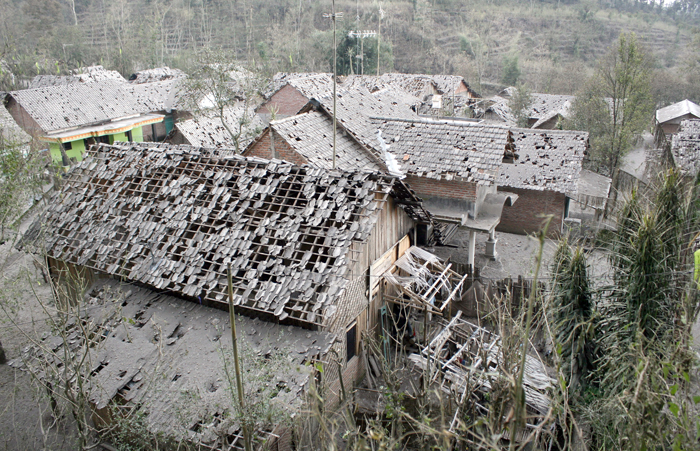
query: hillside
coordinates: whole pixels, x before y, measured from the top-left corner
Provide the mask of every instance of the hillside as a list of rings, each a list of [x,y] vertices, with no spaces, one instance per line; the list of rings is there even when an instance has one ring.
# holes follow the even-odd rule
[[[687,97],[698,99],[698,83],[692,79],[700,54],[700,31],[693,24],[692,8],[661,9],[641,2],[617,2],[615,9],[601,1],[554,2],[503,0],[484,1],[468,0],[350,1],[338,0],[336,10],[345,14],[338,22],[338,39],[346,69],[358,70],[359,41],[345,37],[350,29],[381,31],[380,71],[462,74],[479,90],[503,82],[506,65],[536,92],[574,93],[587,77],[598,59],[622,31],[634,31],[656,59],[659,72],[656,94],[661,104]],[[19,79],[42,73],[63,73],[80,65],[99,64],[128,76],[136,69],[164,65],[187,69],[197,51],[203,48],[221,48],[271,74],[277,71],[329,71],[332,42],[331,21],[322,15],[331,11],[330,2],[237,0],[229,3],[221,0],[121,0],[110,2],[94,0],[1,0],[0,29],[6,88],[11,88],[10,70]],[[376,71],[376,37],[364,39],[366,71]],[[379,6],[385,14],[380,24]]]

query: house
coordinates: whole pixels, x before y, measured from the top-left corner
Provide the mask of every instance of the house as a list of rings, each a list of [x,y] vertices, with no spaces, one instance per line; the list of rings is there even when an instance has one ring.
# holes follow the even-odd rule
[[[385,170],[405,177],[405,181],[423,200],[431,220],[419,224],[420,237],[417,242],[426,242],[434,231],[430,228],[437,226],[440,240],[449,238],[450,231],[458,227],[465,227],[474,232],[491,233],[491,251],[494,258],[496,239],[492,234],[500,216],[500,210],[505,202],[513,202],[517,197],[497,193],[495,183],[500,165],[506,151],[508,130],[499,126],[485,126],[467,121],[437,121],[419,117],[400,99],[394,102],[387,100],[396,95],[396,91],[383,89],[372,94],[363,87],[356,87],[351,90],[340,89],[337,102],[336,166],[344,170],[358,169]],[[268,128],[246,150],[243,154],[267,158],[280,158],[300,164],[310,164],[325,168],[332,168],[333,149],[332,100],[326,96],[319,101],[310,103],[299,115],[271,122]],[[474,255],[475,239],[473,234],[469,254]],[[377,131],[381,132],[382,139],[377,137]]]
[[[29,85],[29,89],[41,88],[50,86],[63,85],[77,83],[87,83],[112,80],[113,81],[126,83],[127,80],[122,77],[117,71],[106,70],[103,66],[99,65],[82,68],[72,71],[70,75],[63,76],[57,75],[38,75],[33,78]]]
[[[273,160],[248,158],[217,150],[150,143],[121,143],[117,145],[100,144],[89,151],[85,159],[70,172],[58,202],[49,207],[43,222],[48,263],[53,275],[79,274],[88,282],[107,276],[161,291],[186,300],[224,309],[228,307],[227,266],[231,265],[234,304],[238,313],[269,322],[328,332],[338,337],[335,349],[343,363],[343,377],[349,387],[364,369],[357,352],[362,332],[376,327],[380,300],[372,298],[368,288],[379,276],[376,262],[394,263],[414,240],[416,220],[421,220],[419,202],[402,181],[380,173],[332,171]],[[332,392],[338,395],[338,377],[331,368],[326,374]]]
[[[134,141],[138,142],[151,137],[152,125],[163,122],[165,115],[152,112],[166,107],[156,98],[153,86],[148,86],[135,92],[127,83],[110,80],[85,83],[73,83],[9,92],[5,99],[5,105],[15,120],[27,133],[48,144],[53,160],[69,165],[69,158],[81,159],[84,152],[89,146],[97,142],[110,143],[117,141]]]
[[[468,263],[474,265],[476,233],[489,233],[486,252],[488,257],[495,258],[497,240],[494,232],[501,219],[501,212],[505,205],[511,205],[518,199],[517,195],[497,190],[499,169],[504,162],[512,157],[508,129],[501,126],[464,120],[402,119],[376,118],[372,122],[381,133],[382,139],[397,162],[402,173],[406,175],[405,181],[423,200],[425,208],[440,222],[452,224],[469,231]]]
[[[384,89],[371,93],[365,87],[355,87],[351,89],[338,89],[336,99],[337,163],[342,164],[339,168],[346,170],[356,170],[365,167],[386,168],[386,163],[380,151],[377,150],[376,129],[371,120],[370,116],[419,118],[416,113],[412,111],[403,94],[390,89]],[[317,98],[313,98],[291,117],[272,122],[243,154],[265,158],[280,158],[300,164],[316,164],[320,167],[332,168],[333,150],[333,100],[332,95],[325,94]]]
[[[657,130],[662,130],[665,134],[670,135],[677,132],[682,121],[696,119],[700,119],[700,106],[687,99],[680,102],[667,106],[656,111],[656,122]]]
[[[559,95],[534,93],[530,94],[531,102],[525,113],[527,117],[527,127],[535,129],[555,129],[560,128],[561,121],[569,117],[571,113],[571,108],[575,97],[568,95]],[[502,122],[509,126],[513,127],[517,126],[517,121],[516,114],[511,110],[510,103],[510,97],[515,93],[514,88],[510,88],[505,91],[506,97],[500,96],[494,96],[481,103],[485,106],[484,110],[475,115],[491,121]]]
[[[274,118],[279,119],[295,115],[312,99],[318,99],[325,96],[332,95],[333,89],[333,75],[326,73],[316,74],[278,74],[273,80],[273,86],[281,85],[257,109],[257,114],[267,123]]]
[[[198,147],[235,149],[236,143],[231,134],[224,125],[220,117],[212,113],[210,114],[200,114],[195,117],[175,123],[173,130],[166,140],[169,144],[186,144]],[[224,110],[224,119],[231,132],[238,135],[238,147],[241,151],[247,147],[263,128],[263,123],[259,116],[251,108],[244,119],[244,109],[243,105],[230,106]]]
[[[552,217],[546,236],[556,238],[562,231],[563,223],[568,214],[570,198],[576,199],[583,159],[588,149],[588,132],[551,130],[510,129],[511,133],[513,158],[503,160],[498,177],[498,189],[517,194],[519,199],[516,204],[503,208],[501,219],[496,230],[511,233],[536,233],[541,230],[547,215]]]

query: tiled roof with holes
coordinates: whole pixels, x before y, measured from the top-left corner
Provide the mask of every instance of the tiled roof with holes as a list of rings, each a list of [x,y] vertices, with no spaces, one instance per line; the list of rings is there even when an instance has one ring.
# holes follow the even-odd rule
[[[682,171],[694,177],[700,170],[700,120],[684,120],[680,125],[678,132],[672,138],[671,150],[675,165]]]
[[[131,86],[127,84],[110,80],[90,83],[80,83],[14,91],[9,94],[37,123],[42,130],[47,133],[67,129],[96,124],[152,111],[159,111],[152,108],[159,106],[147,93],[143,95],[135,94]]]
[[[183,78],[187,77],[186,73],[178,69],[172,69],[166,66],[162,67],[144,70],[135,73],[130,77],[129,82],[135,84],[148,83]]]
[[[416,120],[401,120],[375,119],[372,124],[381,131],[383,139],[390,147],[390,152],[395,156],[403,171],[411,175],[439,180],[458,180],[488,184],[495,183],[507,146],[508,129],[498,125],[461,121],[424,119]]]
[[[558,95],[534,93],[530,95],[531,101],[526,114],[529,119],[536,119],[537,121],[532,128],[536,128],[542,123],[552,118],[558,114],[564,117],[568,117],[574,97],[569,95]],[[487,111],[490,111],[499,116],[506,124],[514,126],[516,123],[516,118],[510,107],[509,99],[499,96],[495,96],[490,99],[493,103],[487,107]]]
[[[337,115],[337,122],[368,149],[374,149],[375,158],[381,158],[381,154],[376,136],[377,127],[372,123],[371,117],[382,117],[412,119],[418,119],[418,116],[405,101],[403,97],[390,90],[384,90],[371,93],[365,88],[358,87],[350,90],[341,89],[337,91],[336,107]],[[332,117],[333,107],[333,99],[331,94],[317,99],[320,103],[321,107],[329,117]]]
[[[333,126],[332,119],[323,112],[313,110],[308,112],[270,123],[270,127],[278,134],[297,152],[301,155],[313,166],[328,169],[333,168]],[[382,169],[374,156],[339,127],[336,136],[336,168],[347,171],[362,170],[378,171]]]
[[[302,95],[308,99],[316,98],[317,99],[324,96],[332,95],[333,89],[333,79],[332,74],[320,73],[322,74],[315,74],[303,77],[291,78],[286,83],[298,90]]]
[[[292,80],[313,77],[328,78],[332,81],[332,74],[328,73],[292,73],[280,72],[275,74],[264,93],[265,99],[269,98],[281,88]]]
[[[142,112],[151,112],[164,111],[168,112],[181,106],[182,89],[184,78],[175,78],[157,81],[146,83],[126,84],[125,89],[131,93],[133,97],[133,104],[135,108]]]
[[[64,76],[50,75],[38,75],[34,77],[29,86],[30,89],[51,86],[78,83],[87,83],[111,80],[124,83],[127,81],[117,71],[107,70],[99,64],[98,66],[91,66],[79,69],[71,75]]]
[[[535,190],[545,190],[563,193],[572,196],[577,193],[577,187],[582,166],[582,161],[588,149],[588,133],[577,131],[563,131],[555,130],[537,131],[530,129],[510,129],[516,156],[512,163],[502,163],[498,182],[498,186]]]
[[[227,264],[232,266],[234,299],[238,309],[309,327],[325,325],[332,318],[350,277],[350,267],[373,228],[395,181],[392,177],[362,172],[344,172],[238,156],[221,156],[222,152],[161,144],[126,143],[94,146],[70,173],[58,201],[49,208],[45,217],[45,244],[49,257],[109,274],[182,296],[214,304],[227,304]]]
[[[202,115],[194,118],[176,123],[175,128],[180,132],[190,145],[198,147],[225,148],[234,148],[235,144],[231,135],[225,128],[220,118]],[[256,132],[262,129],[263,125],[261,119],[250,109],[247,123],[244,124],[239,141],[239,149],[242,151],[256,137]],[[241,119],[244,111],[242,106],[234,106],[224,109],[224,116],[227,125],[236,130]]]

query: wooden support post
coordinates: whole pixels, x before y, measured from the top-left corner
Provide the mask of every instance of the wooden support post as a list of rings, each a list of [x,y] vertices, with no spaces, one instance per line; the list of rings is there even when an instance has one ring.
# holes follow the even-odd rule
[[[234,362],[237,390],[242,415],[245,415],[245,404],[244,393],[240,363],[237,342],[237,336],[234,309],[232,279],[231,266],[229,262],[228,267],[228,282],[229,308],[231,327],[232,343]],[[245,450],[248,451],[252,451],[252,446],[251,435],[247,425],[244,424],[242,428],[243,430]]]

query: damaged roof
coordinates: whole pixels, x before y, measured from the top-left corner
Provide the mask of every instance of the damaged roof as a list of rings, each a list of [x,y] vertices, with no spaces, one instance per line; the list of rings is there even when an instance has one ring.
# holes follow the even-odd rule
[[[224,148],[234,148],[235,144],[231,135],[225,128],[219,116],[209,116],[204,114],[194,118],[178,122],[174,126],[183,136],[190,145],[197,147]],[[258,130],[263,128],[263,123],[251,108],[248,113],[248,119],[242,130],[239,140],[239,150],[245,149],[255,137]],[[244,111],[243,106],[239,105],[225,108],[224,115],[227,125],[236,131]]]
[[[303,78],[324,76],[329,78],[333,75],[330,73],[295,73],[277,72],[273,77],[263,96],[267,99],[271,97],[275,93],[290,81],[293,80]]]
[[[672,136],[671,151],[675,165],[684,172],[694,176],[700,171],[700,120],[686,120],[681,122],[678,132]]]
[[[72,337],[67,355],[79,360],[89,350],[85,371],[90,374],[89,398],[98,412],[113,403],[140,409],[147,429],[151,432],[196,444],[212,445],[222,437],[229,438],[228,444],[241,433],[236,411],[238,404],[232,401],[231,394],[236,389],[232,373],[227,373],[225,365],[232,365],[231,349],[232,345],[229,313],[114,279],[102,279],[86,291],[81,330],[74,320],[68,322],[66,334]],[[307,364],[325,356],[333,342],[331,334],[271,323],[236,315],[236,324],[247,402],[269,402],[272,408],[291,414],[299,409],[310,375]],[[42,354],[47,352],[41,345],[25,348],[22,358],[11,363],[18,366],[41,364]],[[64,340],[50,336],[42,342],[50,345],[53,355],[63,355]],[[89,348],[82,341],[86,335],[96,337]],[[240,444],[232,449],[243,449]]]
[[[577,193],[578,181],[582,167],[582,161],[588,149],[588,132],[549,130],[544,131],[527,129],[510,129],[516,156],[512,163],[503,162],[497,185],[505,187],[558,192],[573,196]]]
[[[347,285],[352,261],[371,232],[395,181],[393,177],[370,173],[333,171],[305,166],[299,167],[280,161],[222,155],[219,151],[161,144],[121,143],[94,146],[70,173],[58,201],[47,210],[45,217],[45,247],[49,257],[141,283],[185,297],[215,304],[227,304],[227,264],[233,267],[234,300],[239,309],[311,327],[322,326],[331,319]]]
[[[324,112],[313,110],[308,112],[280,120],[271,122],[270,127],[278,134],[298,153],[313,166],[328,169],[333,168],[333,122]],[[361,170],[378,171],[382,170],[373,154],[368,151],[339,127],[336,134],[336,167],[345,171]]]
[[[396,158],[404,172],[411,175],[439,180],[457,180],[487,184],[492,184],[497,180],[499,168],[508,144],[508,129],[503,126],[465,121],[424,119],[408,120],[377,118],[373,120],[374,127],[382,131],[382,137],[390,147],[390,151]]]
[[[88,83],[77,83],[14,91],[9,94],[17,103],[21,105],[40,127],[46,133],[100,123],[153,111],[153,101],[149,94],[143,95],[138,95],[133,92],[130,85],[111,80]]]
[[[182,71],[178,69],[172,69],[167,66],[163,67],[143,70],[130,75],[129,82],[135,84],[149,83],[154,82],[183,78],[188,76]]]
[[[63,85],[77,83],[87,83],[112,80],[111,81],[121,82],[125,83],[126,81],[119,72],[111,70],[107,70],[100,65],[77,69],[70,75],[65,76],[51,75],[38,75],[34,77],[29,86],[30,89],[45,87],[50,86]]]

